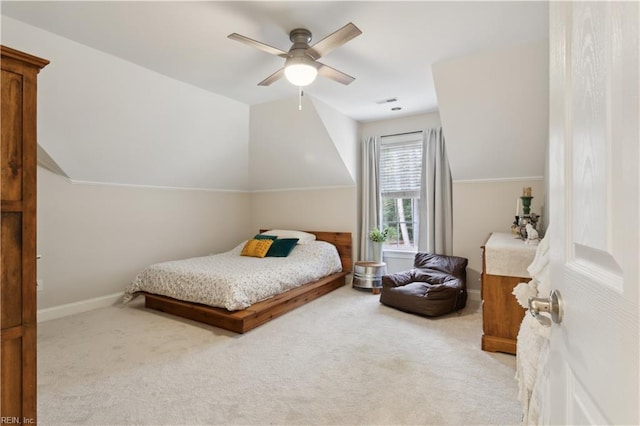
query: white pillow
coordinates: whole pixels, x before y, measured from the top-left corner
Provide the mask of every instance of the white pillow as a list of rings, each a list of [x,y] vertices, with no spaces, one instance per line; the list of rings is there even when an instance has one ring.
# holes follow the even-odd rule
[[[271,230],[261,233],[264,235],[270,235],[275,236],[278,238],[299,238],[298,244],[304,245],[316,240],[316,235],[312,234],[306,232],[293,230]]]

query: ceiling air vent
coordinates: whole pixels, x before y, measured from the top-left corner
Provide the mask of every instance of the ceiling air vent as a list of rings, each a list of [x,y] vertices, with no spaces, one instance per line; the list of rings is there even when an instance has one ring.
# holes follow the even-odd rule
[[[383,104],[397,102],[397,98],[393,97],[395,98],[391,98],[382,100],[375,102],[378,104]]]

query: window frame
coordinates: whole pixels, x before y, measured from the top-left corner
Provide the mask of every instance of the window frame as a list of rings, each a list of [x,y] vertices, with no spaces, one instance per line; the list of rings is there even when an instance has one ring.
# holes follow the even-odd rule
[[[421,177],[423,176],[422,165],[423,133],[420,131],[388,136],[383,136],[380,141],[380,160],[379,164],[381,177],[380,190],[381,219],[383,228],[388,224],[385,220],[384,209],[386,199],[411,199],[411,221],[400,221],[397,212],[395,215],[395,226],[397,230],[400,225],[399,222],[407,224],[411,224],[412,230],[411,246],[406,248],[399,247],[397,243],[393,245],[389,245],[387,240],[383,245],[383,249],[384,253],[391,252],[399,254],[405,253],[412,254],[418,251],[417,242],[418,238],[419,216],[420,186],[416,189],[411,189],[387,192],[383,192],[382,172],[383,160],[383,153],[386,146],[392,145],[397,147],[405,145],[411,149],[419,148],[420,155],[416,155],[420,170],[418,185],[421,185]]]

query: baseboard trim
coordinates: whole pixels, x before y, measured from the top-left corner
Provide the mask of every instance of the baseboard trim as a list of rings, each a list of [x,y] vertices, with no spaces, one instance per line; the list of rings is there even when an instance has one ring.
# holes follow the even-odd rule
[[[468,297],[469,300],[480,301],[481,301],[481,295],[480,290],[470,289],[472,290],[467,289],[467,293]]]
[[[113,294],[76,302],[43,309],[37,311],[37,321],[38,323],[64,317],[96,309],[115,305],[123,299],[123,292],[119,292]]]
[[[37,321],[38,323],[69,316],[105,307],[112,306],[122,301],[123,296],[122,292],[112,294],[86,300],[38,310],[37,315]],[[481,301],[481,297],[480,290],[470,289],[467,290],[468,300]]]

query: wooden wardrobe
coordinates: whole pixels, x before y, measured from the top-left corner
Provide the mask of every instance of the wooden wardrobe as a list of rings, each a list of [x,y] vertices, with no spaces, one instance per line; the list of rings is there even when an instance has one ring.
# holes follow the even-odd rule
[[[1,144],[0,159],[1,167],[0,180],[1,210],[0,233],[0,323],[1,327],[0,344],[0,417],[9,423],[36,424],[36,326],[37,322],[36,275],[36,190],[37,164],[36,103],[37,75],[41,68],[47,65],[48,61],[0,45],[1,61]]]

